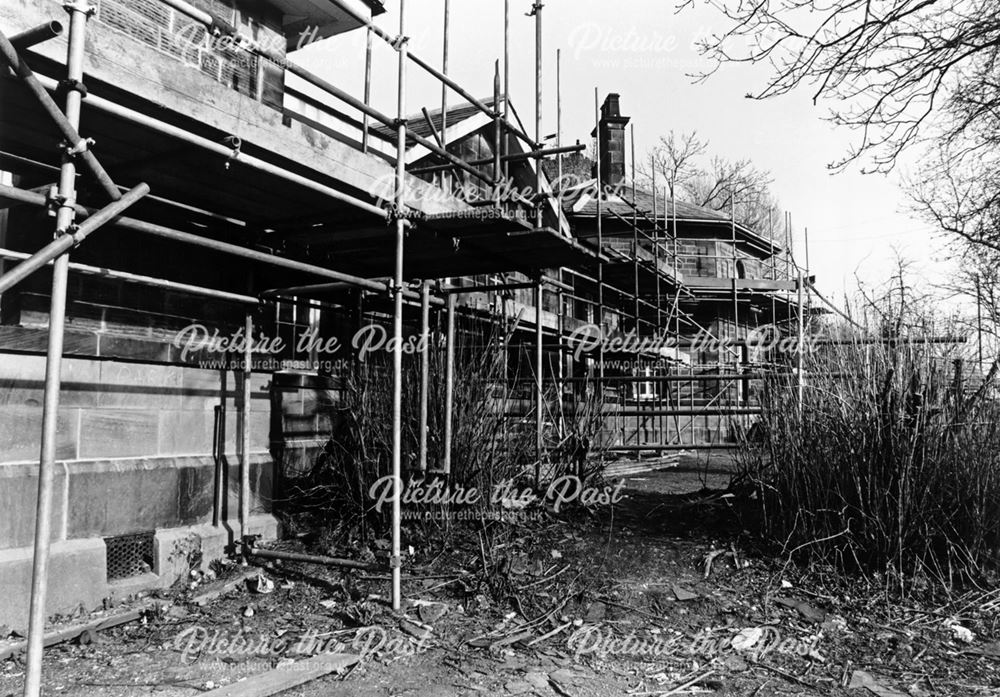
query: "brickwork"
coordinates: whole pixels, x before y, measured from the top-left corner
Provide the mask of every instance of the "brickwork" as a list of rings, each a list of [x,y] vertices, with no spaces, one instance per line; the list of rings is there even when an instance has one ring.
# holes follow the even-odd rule
[[[202,71],[217,81],[243,94],[256,99],[262,96],[261,64],[266,61],[240,41],[231,37],[212,36],[206,27],[159,0],[98,0],[96,19],[162,51],[164,55]],[[195,0],[192,4],[236,28],[240,35],[252,39],[280,57],[284,55],[284,42],[281,32],[280,16],[265,14],[263,10],[251,10],[219,0]],[[276,76],[267,71],[267,85],[271,88]]]

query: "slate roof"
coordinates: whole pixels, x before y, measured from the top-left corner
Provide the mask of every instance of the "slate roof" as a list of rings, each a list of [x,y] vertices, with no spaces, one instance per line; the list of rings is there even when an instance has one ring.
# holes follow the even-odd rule
[[[679,220],[729,221],[728,217],[716,211],[678,200],[676,204],[676,213]],[[633,210],[631,189],[625,189],[620,197],[602,201],[602,215],[610,215],[614,212],[627,218],[631,217]],[[653,194],[648,192],[637,189],[635,199],[636,208],[652,217],[653,209]],[[597,200],[590,197],[578,210],[571,211],[574,215],[595,216],[597,211]],[[666,211],[668,219],[672,216],[673,210],[671,202],[667,198],[665,210],[663,198],[657,196],[657,217],[663,218]],[[573,203],[569,202],[568,208],[572,207]]]
[[[464,104],[460,106],[449,106],[447,113],[447,123],[449,128],[480,113],[479,108],[471,104]],[[433,140],[433,134],[422,112],[418,112],[407,117],[408,133],[413,133],[422,137]],[[434,128],[439,132],[442,124],[442,110],[439,108],[434,110],[429,110],[429,115]],[[373,130],[391,140],[396,137],[396,130],[382,124]],[[492,97],[478,100],[489,107],[493,106],[494,101]],[[416,144],[413,139],[408,137],[408,148]]]

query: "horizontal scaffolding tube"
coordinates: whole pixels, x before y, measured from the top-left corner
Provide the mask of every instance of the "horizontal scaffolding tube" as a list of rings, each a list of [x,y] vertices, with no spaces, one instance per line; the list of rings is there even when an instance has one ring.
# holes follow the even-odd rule
[[[155,287],[237,303],[256,305],[260,304],[260,299],[254,297],[157,278],[78,263],[70,262],[69,268],[72,272],[123,281],[151,287]],[[8,249],[0,248],[0,258],[14,260],[24,260],[30,258],[29,254]]]
[[[606,375],[602,380],[609,383],[618,382],[638,383],[649,382],[690,382],[713,381],[760,380],[781,377],[793,378],[795,373],[766,373],[762,374],[744,373],[731,373],[729,374],[678,374],[643,376],[631,375]],[[552,380],[547,378],[544,382],[572,382],[581,383],[598,381],[598,377],[578,376]],[[534,378],[524,377],[515,380],[527,384],[534,384]]]
[[[158,120],[93,94],[88,94],[85,104],[137,124],[229,158],[234,154],[231,147]],[[280,166],[242,152],[236,160],[241,164],[303,186],[309,189],[383,218],[389,218],[387,210],[285,169]],[[56,90],[57,82],[45,76],[37,79],[48,89]]]
[[[638,409],[606,410],[600,414],[605,417],[639,417],[662,416],[735,416],[757,415],[763,413],[763,409],[757,407],[707,408],[692,407],[694,408],[660,409],[654,409],[644,410]],[[508,418],[527,419],[532,417],[534,412],[507,412],[503,415]]]
[[[670,450],[730,450],[739,448],[741,444],[735,443],[669,443],[665,444],[627,445],[609,447],[608,450],[612,452],[632,452],[647,451]]]
[[[31,29],[20,33],[10,37],[10,42],[16,50],[21,51],[30,47],[59,36],[63,31],[63,25],[54,19]]]
[[[39,269],[79,244],[94,231],[117,216],[148,193],[149,187],[143,182],[114,202],[94,213],[78,226],[62,232],[56,239],[0,277],[0,295]]]
[[[296,64],[289,62],[284,66],[287,71],[332,95],[345,103],[389,127],[395,127],[396,120],[332,84],[308,70]]]
[[[514,135],[534,149],[541,149],[541,145],[504,118],[497,104],[497,110],[492,110],[453,80],[414,54],[408,52],[408,57],[433,76],[445,84],[482,112],[492,117],[500,117],[501,123],[508,132]],[[337,4],[339,0],[331,0]]]
[[[312,274],[333,280],[347,282],[359,287],[379,292],[385,292],[387,286],[369,280],[311,264],[288,259],[270,254],[131,218],[120,216],[110,222],[116,227],[206,248],[269,265]],[[45,195],[0,184],[0,197],[39,207],[47,205]],[[77,204],[76,209],[78,217],[86,217],[94,214],[94,210]]]
[[[433,152],[445,158],[454,166],[456,166],[476,177],[491,185],[496,183],[493,177],[484,173],[447,151],[428,139],[411,132],[408,134],[411,139]]]
[[[183,0],[163,0],[163,2],[189,17],[194,19],[205,25],[208,29],[219,31],[226,34],[234,35],[237,33],[235,27],[229,23],[214,15],[204,11]]]
[[[539,150],[535,150],[523,153],[504,155],[500,158],[501,162],[514,162],[560,154],[578,152],[583,150],[586,146],[580,144],[578,145],[568,146]],[[451,169],[453,165],[444,164],[440,165],[433,165],[410,170],[410,174],[417,174],[434,173]],[[469,161],[468,164],[474,166],[488,165],[493,163],[493,158],[485,158],[483,159]]]
[[[298,553],[257,548],[250,546],[246,546],[245,551],[249,556],[258,558],[305,562],[319,565],[358,569],[366,571],[377,572],[387,571],[386,567],[354,560]]]
[[[270,289],[261,293],[261,297],[292,296],[299,296],[308,297],[313,294],[343,290],[352,286],[352,284],[339,283],[305,285],[279,289]],[[411,300],[421,300],[421,293],[411,290],[403,289],[404,298]],[[390,287],[390,282],[377,280],[373,283],[381,284],[380,292],[387,292]],[[430,298],[430,304],[437,306],[444,306],[444,301],[439,298]]]
[[[319,88],[331,94],[335,97],[386,125],[393,128],[397,127],[396,120],[375,109],[341,89],[301,67],[292,63],[286,63],[286,70]],[[408,131],[409,137],[438,155],[447,159],[452,163],[449,167],[456,166],[488,183],[493,184],[492,178],[477,170],[470,164],[455,156],[439,145]]]
[[[632,417],[653,416],[732,416],[757,415],[763,413],[763,409],[758,407],[750,407],[714,408],[708,407],[704,408],[694,407],[692,408],[662,409],[651,409],[647,410],[637,409],[609,410],[602,413],[606,416]]]

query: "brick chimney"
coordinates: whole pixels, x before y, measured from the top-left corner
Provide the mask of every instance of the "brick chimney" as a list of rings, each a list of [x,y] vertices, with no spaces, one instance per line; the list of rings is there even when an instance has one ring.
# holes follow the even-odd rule
[[[630,117],[621,116],[619,102],[620,96],[616,93],[608,93],[601,108],[601,116],[599,124],[600,134],[600,157],[601,161],[600,182],[605,189],[618,187],[625,180],[625,126],[630,122]],[[597,129],[591,133],[592,137],[596,137]]]

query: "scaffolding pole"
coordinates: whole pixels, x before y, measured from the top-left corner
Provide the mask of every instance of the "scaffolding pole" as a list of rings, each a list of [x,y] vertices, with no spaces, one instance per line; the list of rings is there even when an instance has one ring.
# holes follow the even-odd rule
[[[803,406],[805,379],[804,372],[804,345],[805,341],[804,330],[804,319],[803,312],[804,306],[803,289],[803,275],[800,270],[797,275],[797,342],[796,359],[797,391],[797,408],[801,416]]]
[[[505,184],[501,172],[501,163],[502,155],[501,151],[502,133],[502,118],[499,111],[494,118],[493,139],[492,175],[494,180],[493,202],[495,207],[501,208],[501,197]],[[500,65],[497,59],[494,66],[494,74],[493,91],[494,107],[498,103],[501,97]]]
[[[0,54],[33,95],[59,130],[63,139],[67,155],[77,157],[92,174],[112,201],[117,200],[121,195],[116,186],[90,149],[90,144],[78,134],[81,93],[75,89],[69,91],[76,95],[72,109],[74,116],[70,115],[69,95],[67,95],[67,109],[65,114],[48,93],[44,84],[45,78],[39,78],[21,58],[12,44],[2,32],[0,32]],[[66,84],[79,85],[82,89],[83,79],[82,65],[84,46],[79,44],[82,40],[73,38],[73,21],[78,13],[88,13],[91,8],[75,3],[69,3],[65,6],[71,16],[68,52],[77,51],[79,55],[80,66],[73,67],[80,75],[67,78],[76,82]],[[76,29],[78,33],[84,29]]]
[[[59,21],[51,20],[31,29],[25,31],[10,37],[10,43],[19,52],[38,44],[61,35],[63,31],[63,25]]]
[[[450,21],[450,0],[444,0],[443,21],[442,69],[444,75],[448,75],[449,51]],[[448,85],[442,82],[441,89],[441,121],[440,134],[442,142],[446,147],[447,141],[446,133],[447,125]]]
[[[370,28],[366,28],[366,45],[363,100],[365,105],[370,107],[371,103],[372,54],[373,42],[372,32]],[[367,111],[363,111],[362,138],[362,153],[368,153],[369,147],[370,123],[370,116]]]
[[[503,154],[500,157],[501,162],[505,165],[511,162],[518,162],[555,155],[579,152],[585,149],[585,145],[579,144],[577,145],[546,148],[519,153]],[[432,173],[454,169],[457,165],[449,163],[430,165],[408,169],[409,173],[415,175]],[[493,164],[493,157],[467,161],[466,164],[473,167]]]
[[[76,219],[76,213],[70,202],[74,200],[75,185],[67,202],[60,206],[60,210],[67,207],[72,213],[71,222],[65,226],[61,225],[57,228],[59,233],[55,239],[40,250],[23,261],[0,278],[0,294],[5,292],[31,274],[55,260],[57,270],[60,266],[59,261],[73,248],[80,244],[93,232],[116,217],[148,193],[149,187],[144,183],[138,185],[124,196],[94,214],[78,226],[74,226],[72,221]],[[65,261],[68,264],[68,256]],[[64,270],[68,271],[68,266]]]
[[[542,139],[542,110],[543,100],[542,85],[543,51],[542,13],[544,4],[537,0],[532,7],[532,13],[535,18],[535,89],[536,93],[535,126],[535,140],[541,149]],[[536,228],[543,227],[543,207],[546,201],[542,197],[542,187],[543,177],[540,159],[535,161]]]
[[[420,357],[421,367],[418,439],[418,468],[421,473],[427,472],[428,408],[430,358],[430,333],[429,329],[430,309],[430,284],[425,281],[422,286],[421,293],[421,343],[422,349]]]
[[[25,677],[23,688],[23,697],[38,697],[40,693],[46,612],[45,608],[52,521],[52,504],[57,437],[57,420],[59,404],[69,258],[65,251],[56,257],[53,274],[44,391],[43,414],[36,509]],[[81,3],[65,5],[71,19],[67,55],[67,80],[82,84],[86,25],[89,8]],[[64,150],[58,188],[61,204],[57,211],[56,236],[64,235],[70,231],[76,216],[72,203],[76,195],[76,163],[70,150]],[[75,88],[66,91],[65,114],[59,112],[57,123],[65,122],[64,136],[75,135],[80,123],[81,92]],[[0,46],[13,68],[19,57],[4,36],[0,32]],[[20,62],[21,69],[15,68],[24,81],[30,83],[30,68]],[[36,89],[35,93],[44,104],[41,94],[54,106],[47,93]],[[96,170],[103,172],[98,163]]]
[[[595,87],[594,92],[594,106],[596,142],[595,146],[596,184],[596,216],[598,259],[597,264],[597,289],[598,293],[597,314],[597,324],[602,335],[605,330],[604,321],[604,289],[602,256],[603,246],[602,204],[603,194],[603,183],[601,179],[601,141],[599,95],[599,88]],[[597,389],[599,397],[599,403],[603,404],[605,367],[603,335],[601,338],[598,359],[598,374]]]
[[[401,509],[402,483],[401,473],[402,451],[402,385],[403,329],[402,325],[403,303],[404,243],[407,223],[402,216],[405,192],[406,137],[405,102],[407,52],[407,38],[405,34],[405,1],[400,1],[399,35],[395,44],[398,52],[397,136],[395,199],[396,209],[401,216],[396,218],[395,233],[395,267],[393,293],[394,308],[393,315],[393,336],[394,340],[393,361],[392,454],[393,497],[392,504],[391,575],[391,603],[394,612],[401,608]]]
[[[237,413],[238,423],[237,429],[240,437],[239,460],[239,473],[240,479],[239,502],[240,537],[244,543],[248,540],[250,533],[250,464],[249,460],[250,440],[249,421],[251,393],[250,384],[252,369],[252,354],[253,318],[251,313],[247,312],[245,316],[242,375],[241,388],[241,405]]]
[[[556,56],[556,110],[557,114],[556,147],[562,148],[562,101],[561,78],[561,49],[557,49]],[[561,153],[557,155],[557,183],[556,188],[561,191],[563,183],[563,158]]]
[[[273,266],[327,278],[383,294],[387,288],[386,284],[339,272],[312,264],[275,256],[270,254],[144,221],[120,215],[107,222],[111,226],[205,248],[226,254]],[[0,184],[0,198],[7,198],[17,202],[44,208],[47,204],[46,195]],[[78,218],[88,218],[99,211],[77,204],[73,207]]]
[[[90,92],[86,101],[87,105],[135,124],[172,137],[205,150],[213,152],[229,159],[233,154],[232,147],[201,136],[120,105]],[[245,153],[241,153],[237,161],[243,165],[299,185],[384,219],[388,216],[387,210],[315,181],[308,177],[287,170],[282,167]],[[37,81],[48,90],[58,91],[58,82],[43,76],[36,76]],[[117,188],[112,183],[111,188],[116,194],[113,199],[121,197]]]
[[[71,262],[68,267],[71,272],[111,279],[195,295],[241,304],[257,305],[262,301],[255,297],[153,277],[125,272],[112,269]],[[6,259],[20,261],[27,259],[32,255],[0,247],[0,259]]]
[[[441,472],[447,477],[451,471],[451,457],[453,429],[453,404],[455,361],[455,340],[456,332],[455,327],[456,295],[452,294],[447,299],[446,339],[445,375],[444,436],[442,465]]]
[[[543,342],[542,319],[543,284],[539,281],[535,287],[536,318],[535,325],[535,371],[536,375],[535,386],[535,419],[536,435],[535,442],[536,460],[534,480],[536,487],[540,486],[544,445],[543,440],[543,430],[544,424],[543,415],[544,401],[542,376],[543,368]]]

